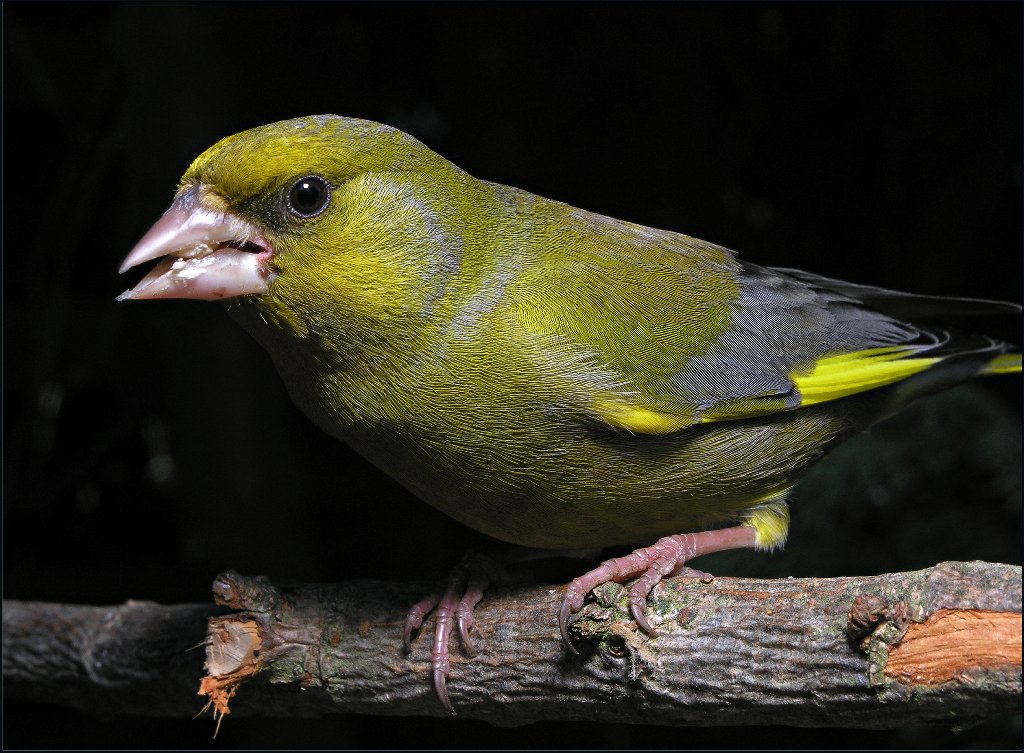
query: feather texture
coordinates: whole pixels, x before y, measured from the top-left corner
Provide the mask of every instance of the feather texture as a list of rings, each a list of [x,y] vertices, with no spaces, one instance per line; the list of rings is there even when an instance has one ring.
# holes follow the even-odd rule
[[[197,159],[182,178],[178,202],[199,201],[270,244],[265,293],[231,299],[228,310],[268,349],[295,402],[322,428],[346,441],[425,500],[472,527],[506,541],[538,547],[577,548],[634,542],[727,521],[745,521],[756,529],[758,547],[784,542],[788,520],[785,493],[809,467],[835,444],[920,396],[981,374],[1020,371],[1020,356],[1003,343],[934,326],[937,318],[1021,311],[1015,304],[913,295],[742,262],[728,249],[688,236],[622,221],[472,177],[406,134],[376,123],[332,116],[315,116],[265,126],[222,140]],[[292,211],[288,192],[303,178],[323,182],[323,208],[307,215]]]

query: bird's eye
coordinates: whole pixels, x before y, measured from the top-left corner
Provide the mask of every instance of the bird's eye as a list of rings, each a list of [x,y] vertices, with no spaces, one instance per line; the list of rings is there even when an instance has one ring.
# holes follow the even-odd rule
[[[311,218],[321,213],[329,203],[330,197],[330,186],[324,179],[318,176],[307,176],[296,181],[289,190],[287,197],[288,210],[294,215],[304,218]]]

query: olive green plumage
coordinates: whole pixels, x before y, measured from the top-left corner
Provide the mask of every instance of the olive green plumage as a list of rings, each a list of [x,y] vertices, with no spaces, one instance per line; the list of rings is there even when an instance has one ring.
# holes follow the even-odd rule
[[[987,371],[1019,371],[1020,357],[1002,355],[1008,346],[979,337],[957,336],[905,320],[914,314],[1019,311],[1013,304],[932,299],[742,263],[729,250],[690,237],[604,217],[512,188],[478,180],[396,129],[360,120],[321,115],[277,123],[225,139],[200,156],[182,178],[182,191],[196,191],[262,229],[274,248],[275,276],[266,294],[232,298],[229,311],[269,350],[295,402],[322,428],[351,445],[426,501],[475,529],[513,543],[550,548],[578,548],[640,542],[729,520],[750,520],[763,547],[782,543],[789,518],[783,495],[832,445],[919,396]],[[321,175],[331,186],[330,201],[321,213],[303,218],[288,212],[283,198],[297,178]]]

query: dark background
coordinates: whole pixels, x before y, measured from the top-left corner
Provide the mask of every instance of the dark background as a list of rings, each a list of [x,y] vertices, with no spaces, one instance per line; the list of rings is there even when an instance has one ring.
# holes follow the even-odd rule
[[[5,4],[4,19],[4,597],[107,605],[133,598],[172,603],[206,601],[213,576],[224,569],[311,581],[440,577],[478,537],[423,504],[312,426],[290,403],[268,357],[215,305],[180,301],[119,305],[113,298],[133,281],[115,274],[122,257],[169,203],[177,179],[193,157],[222,136],[278,119],[328,112],[379,120],[409,131],[471,173],[631,221],[678,230],[737,249],[745,259],[900,289],[1021,301],[1021,4],[282,4]],[[771,556],[746,552],[697,564],[719,574],[832,576],[922,568],[950,558],[1021,563],[1020,378],[1004,377],[962,387],[922,403],[837,450],[799,489],[788,548]],[[960,732],[942,728],[875,731],[769,728],[679,729],[589,724],[541,724],[506,730],[463,720],[339,717],[317,721],[228,718],[215,742],[210,720],[97,719],[56,708],[8,702],[4,722],[4,747],[880,747],[1016,747],[1019,716]],[[976,324],[1020,344],[1020,319]]]

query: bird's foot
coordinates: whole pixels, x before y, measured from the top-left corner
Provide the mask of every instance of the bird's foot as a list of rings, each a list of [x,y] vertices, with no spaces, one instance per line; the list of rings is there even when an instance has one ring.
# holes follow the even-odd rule
[[[432,593],[414,605],[408,613],[404,631],[404,647],[407,654],[411,649],[413,633],[419,628],[428,614],[435,611],[435,626],[431,657],[433,684],[438,697],[450,713],[456,714],[447,693],[446,682],[450,667],[448,644],[453,628],[456,623],[464,650],[470,656],[475,655],[476,650],[470,635],[474,619],[474,609],[482,597],[492,577],[496,564],[478,552],[470,551],[451,572],[443,593]]]
[[[559,614],[559,627],[565,645],[574,653],[578,653],[569,638],[568,621],[570,616],[581,608],[588,593],[597,586],[610,581],[619,583],[636,578],[628,590],[630,611],[639,626],[651,636],[658,634],[644,614],[648,594],[664,578],[680,573],[706,579],[708,574],[688,568],[685,564],[692,559],[712,552],[741,548],[755,547],[756,531],[752,526],[740,525],[723,529],[664,537],[651,546],[638,549],[625,556],[606,560],[596,568],[573,580],[567,588]]]

